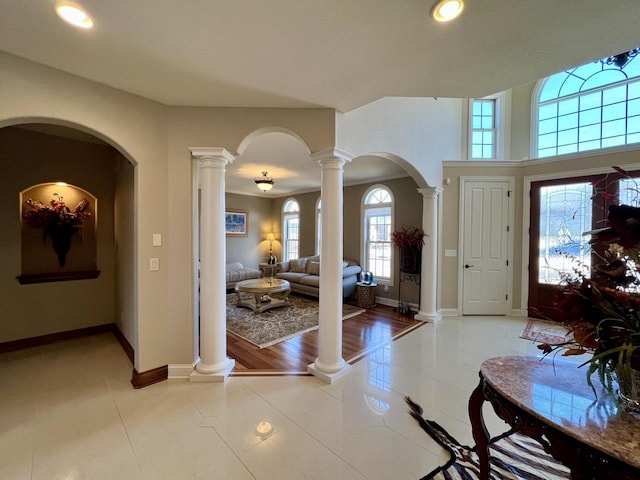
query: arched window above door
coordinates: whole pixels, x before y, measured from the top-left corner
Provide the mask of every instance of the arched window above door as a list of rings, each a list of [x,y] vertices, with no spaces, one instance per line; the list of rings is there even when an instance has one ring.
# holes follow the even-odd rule
[[[633,51],[583,65],[550,76],[540,82],[534,95],[534,104],[532,108],[535,144],[533,155],[540,158],[622,146],[640,143],[640,61]]]

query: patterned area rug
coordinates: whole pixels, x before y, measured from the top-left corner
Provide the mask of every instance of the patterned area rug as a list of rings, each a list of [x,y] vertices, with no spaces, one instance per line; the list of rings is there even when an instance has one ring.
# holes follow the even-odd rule
[[[227,303],[227,330],[261,348],[267,347],[318,328],[318,321],[319,303],[312,299],[294,295],[290,295],[291,306],[275,308],[260,314],[256,314],[250,309],[236,307],[236,294],[228,294],[226,299]],[[343,320],[358,315],[366,310],[348,305],[343,305]]]
[[[490,480],[560,480],[569,479],[569,470],[544,451],[542,447],[537,441],[510,431],[491,439],[490,450]],[[450,459],[447,463],[424,476],[421,480],[475,480],[479,478],[479,467],[478,456],[473,448],[462,445],[442,427],[434,421],[425,420],[421,417],[422,411],[421,407],[407,398],[407,402],[411,409],[410,413],[418,422],[422,428],[426,432],[449,453]]]
[[[534,341],[540,343],[549,343],[549,344],[566,342],[567,338],[568,328],[558,322],[530,318],[524,330],[520,336],[520,338]]]

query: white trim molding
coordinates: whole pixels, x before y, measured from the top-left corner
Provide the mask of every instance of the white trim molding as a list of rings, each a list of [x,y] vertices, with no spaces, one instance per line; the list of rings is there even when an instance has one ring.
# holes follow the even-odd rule
[[[168,365],[168,379],[177,380],[188,380],[190,376],[195,369],[197,361],[191,364],[172,364]]]

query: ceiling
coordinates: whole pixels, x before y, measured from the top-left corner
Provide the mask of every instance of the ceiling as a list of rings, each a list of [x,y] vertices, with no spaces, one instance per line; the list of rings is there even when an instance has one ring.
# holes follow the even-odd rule
[[[386,96],[480,97],[533,81],[555,72],[640,46],[637,21],[640,16],[639,0],[537,0],[533,1],[467,0],[462,17],[448,24],[436,24],[428,15],[435,0],[188,0],[77,0],[93,18],[96,27],[88,31],[73,28],[59,20],[54,11],[55,0],[0,0],[0,50],[168,105],[242,107],[331,108],[345,112]],[[243,178],[228,175],[228,191],[254,189],[251,178],[267,168],[277,183],[270,195],[282,195],[292,191],[319,188],[319,168],[304,155],[303,170],[296,176],[286,170],[298,147],[280,134],[259,137],[243,155]],[[398,168],[385,159],[358,159],[345,170],[345,183],[368,178],[398,176]]]

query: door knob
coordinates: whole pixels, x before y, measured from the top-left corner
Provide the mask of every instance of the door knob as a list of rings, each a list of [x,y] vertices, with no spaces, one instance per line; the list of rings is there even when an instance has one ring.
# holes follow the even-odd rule
[[[464,268],[468,269],[469,268],[474,267],[474,265],[465,264],[464,267]]]

